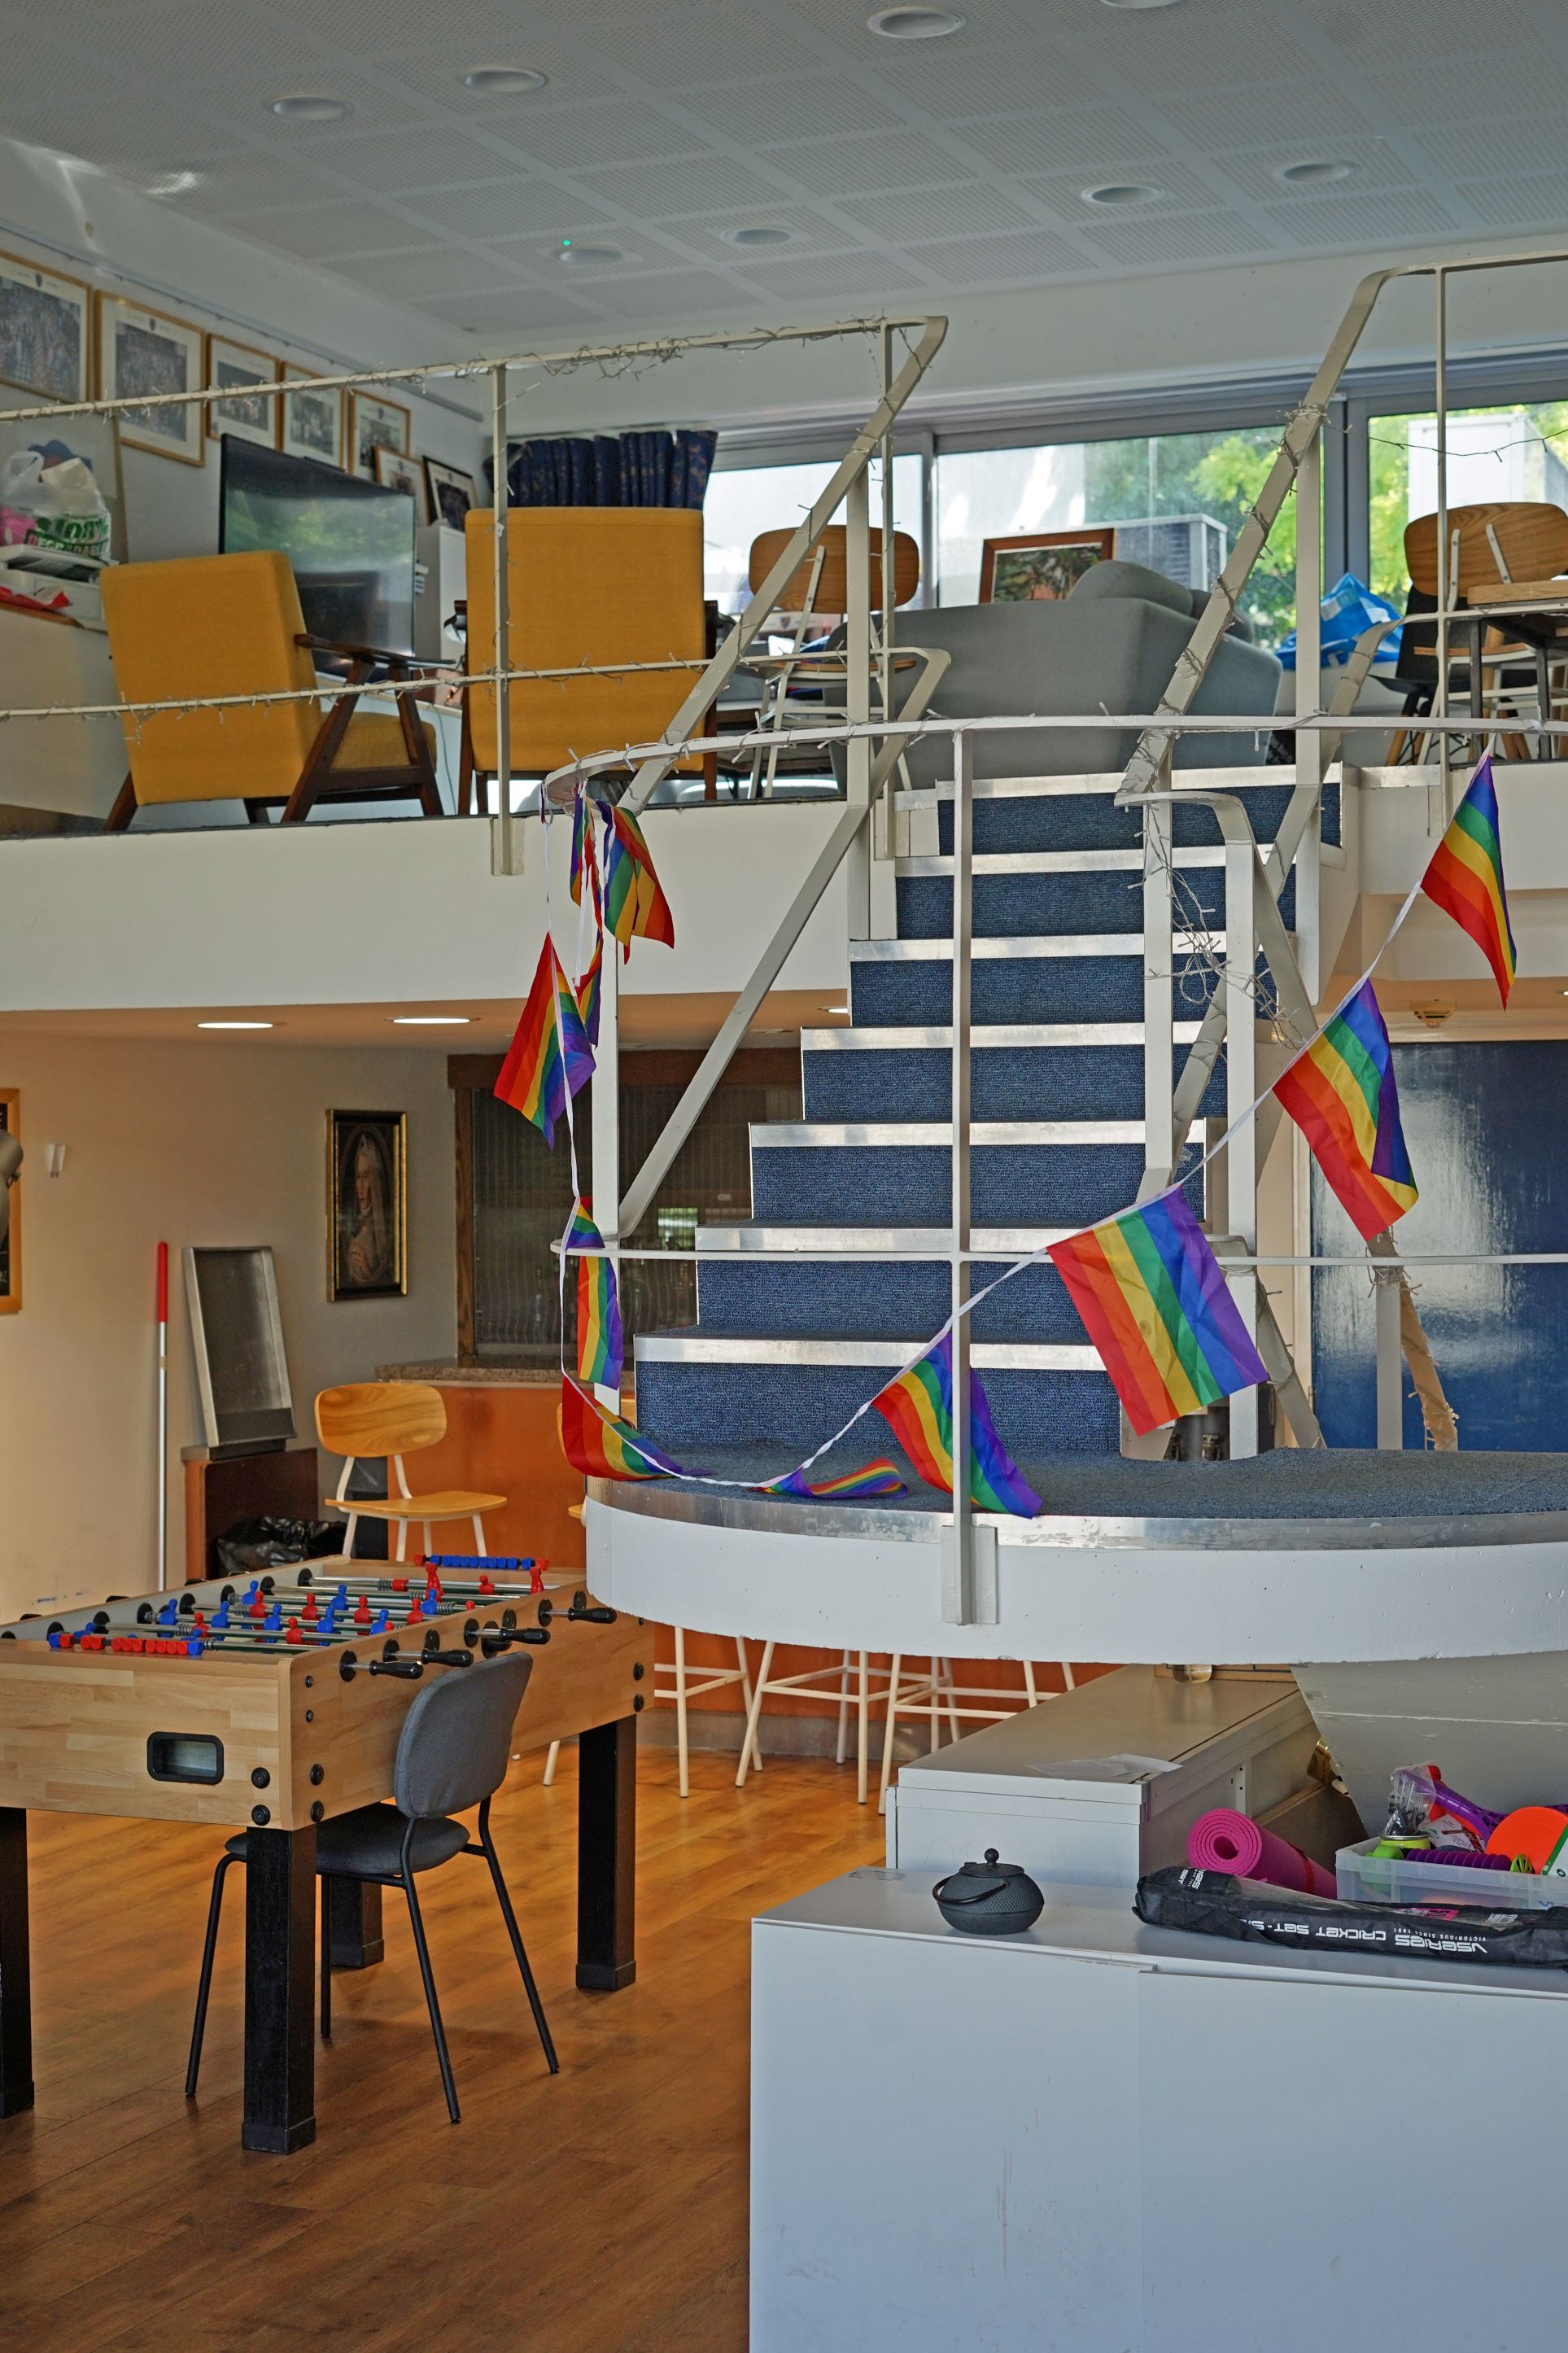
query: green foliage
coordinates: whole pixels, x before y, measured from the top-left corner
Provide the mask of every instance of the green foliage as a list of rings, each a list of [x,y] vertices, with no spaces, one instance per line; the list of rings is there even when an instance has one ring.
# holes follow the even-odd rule
[[[1205,514],[1224,525],[1232,546],[1275,460],[1281,429],[1264,426],[1220,434],[1196,434],[1089,444],[1086,449],[1086,519],[1091,522],[1114,522],[1163,515]],[[1262,644],[1273,646],[1294,626],[1295,518],[1293,502],[1288,501],[1251,575],[1242,602]]]

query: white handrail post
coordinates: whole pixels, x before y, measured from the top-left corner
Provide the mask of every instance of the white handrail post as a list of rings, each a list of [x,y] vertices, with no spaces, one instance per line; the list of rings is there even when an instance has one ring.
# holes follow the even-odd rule
[[[1375,1267],[1373,1276],[1375,1309],[1375,1440],[1377,1451],[1404,1451],[1403,1422],[1401,1314],[1401,1279],[1399,1270]]]
[[[619,944],[606,938],[601,968],[599,1035],[595,1056],[591,1103],[593,1216],[608,1250],[625,1326],[626,1319],[626,1301],[621,1292],[622,1263],[615,1250],[620,1234],[618,1022],[619,978]],[[599,1384],[595,1391],[601,1403],[619,1413],[619,1390]]]
[[[1257,956],[1257,917],[1253,901],[1257,869],[1250,841],[1226,839],[1225,847],[1226,1044],[1226,1185],[1228,1234],[1243,1254],[1254,1255],[1258,1246],[1258,1176],[1257,1123],[1247,1116],[1257,1094],[1257,1011],[1254,994]],[[1231,1459],[1257,1455],[1259,1434],[1258,1390],[1254,1387],[1233,1395],[1228,1405]],[[1247,1332],[1256,1340],[1258,1326],[1258,1275],[1250,1264],[1232,1274],[1228,1283]]]
[[[1295,709],[1298,719],[1316,715],[1321,704],[1322,563],[1321,523],[1322,429],[1320,426],[1302,459],[1296,484],[1296,647]],[[1321,807],[1324,737],[1315,730],[1298,729],[1295,737],[1295,777],[1298,787],[1310,783],[1316,796],[1297,854],[1295,927],[1298,961],[1306,987],[1315,1001],[1319,988]]]
[[[516,831],[511,801],[510,684],[502,684],[499,674],[510,669],[509,574],[507,536],[510,489],[508,472],[508,368],[503,361],[493,367],[491,432],[493,486],[493,581],[495,701],[496,759],[499,816],[492,839],[492,873],[509,875],[521,871],[521,842]]]
[[[868,470],[863,465],[849,486],[847,497],[846,718],[852,725],[864,725],[870,718],[871,662],[870,594],[870,515]],[[870,901],[872,847],[868,829],[858,836],[847,856],[848,929],[850,940],[865,940],[872,934]],[[847,747],[847,800],[852,808],[868,806],[872,748],[870,737],[859,734]]]
[[[1436,496],[1437,503],[1436,592],[1438,613],[1436,637],[1436,677],[1433,709],[1436,717],[1448,716],[1449,612],[1457,600],[1458,584],[1457,568],[1451,565],[1448,535],[1447,396],[1447,277],[1440,261],[1434,269],[1436,313],[1435,327],[1436,364],[1435,397],[1436,437]],[[1446,828],[1453,815],[1450,738],[1446,729],[1438,733],[1441,812],[1441,828]],[[1470,679],[1471,707],[1479,714],[1483,707],[1479,677]]]
[[[1142,902],[1143,937],[1144,1175],[1138,1195],[1142,1201],[1165,1191],[1172,1177],[1173,1149],[1173,1098],[1174,1092],[1174,957],[1173,813],[1169,799],[1150,799],[1143,807],[1144,848]],[[1168,788],[1170,762],[1167,754],[1161,781]]]
[[[973,830],[973,740],[959,730],[953,735],[953,773],[951,1223],[950,1243],[952,1335],[952,1515],[942,1558],[942,1617],[954,1624],[995,1623],[994,1538],[984,1547],[989,1561],[980,1562],[971,1501],[972,1438],[970,1386],[971,1320],[965,1310],[971,1289],[971,1023]]]

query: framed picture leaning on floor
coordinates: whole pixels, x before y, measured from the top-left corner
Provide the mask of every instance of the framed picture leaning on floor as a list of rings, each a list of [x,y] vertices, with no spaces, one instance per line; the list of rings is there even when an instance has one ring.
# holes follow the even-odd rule
[[[334,1303],[354,1298],[399,1295],[406,1292],[406,1113],[333,1110],[328,1113],[329,1296]]]

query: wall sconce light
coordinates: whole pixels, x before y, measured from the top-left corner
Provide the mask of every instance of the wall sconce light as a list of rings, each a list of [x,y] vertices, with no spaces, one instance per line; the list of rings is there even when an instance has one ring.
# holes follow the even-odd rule
[[[51,1177],[58,1177],[63,1172],[66,1158],[67,1147],[64,1143],[47,1143],[44,1148],[47,1173]]]

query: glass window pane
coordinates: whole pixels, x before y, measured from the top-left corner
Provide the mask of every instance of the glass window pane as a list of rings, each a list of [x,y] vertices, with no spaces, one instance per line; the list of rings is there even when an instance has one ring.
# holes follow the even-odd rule
[[[1541,404],[1510,403],[1448,413],[1447,494],[1449,507],[1516,501],[1540,501],[1568,508],[1568,400]],[[1434,413],[1375,416],[1369,422],[1369,454],[1372,586],[1403,607],[1409,586],[1403,538],[1409,521],[1436,512],[1436,420]]]
[[[718,470],[710,478],[704,507],[705,594],[718,602],[721,615],[739,614],[747,599],[749,558],[752,543],[763,532],[796,525],[831,479],[838,460]],[[894,524],[921,544],[921,461],[917,454],[894,457]],[[881,507],[879,468],[872,465],[871,501],[873,529],[879,528]]]
[[[942,455],[937,464],[939,599],[945,605],[977,601],[984,539],[1120,524],[1116,553],[1192,586],[1207,587],[1216,575],[1277,455],[1282,427],[1269,424],[1226,430]],[[1273,647],[1294,625],[1295,518],[1288,503],[1241,600],[1263,644]]]

